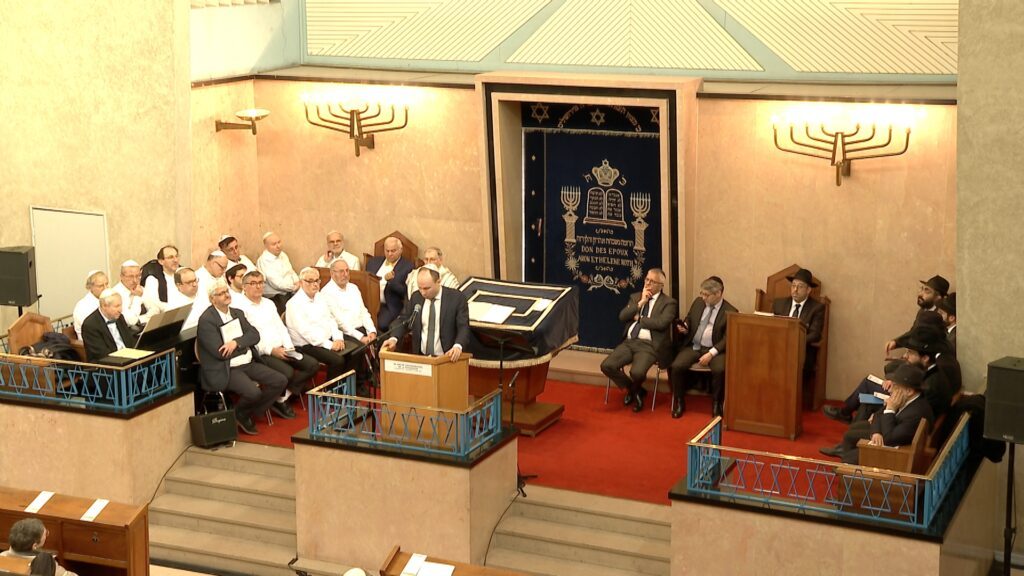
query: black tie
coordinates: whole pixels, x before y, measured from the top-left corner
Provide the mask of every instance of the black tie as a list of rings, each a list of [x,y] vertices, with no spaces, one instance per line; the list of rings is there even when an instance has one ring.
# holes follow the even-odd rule
[[[648,300],[643,307],[638,318],[630,332],[630,338],[638,338],[641,329],[639,324],[639,320],[646,317],[647,315],[650,304],[650,300]]]
[[[792,312],[791,317],[799,318],[800,314],[801,304],[799,303],[798,302],[795,306],[793,313]]]
[[[112,325],[116,324],[116,320],[106,320],[106,324],[108,325]]]
[[[431,356],[435,355],[434,345],[435,337],[435,300],[431,299],[429,306],[428,319],[427,342],[426,355]]]

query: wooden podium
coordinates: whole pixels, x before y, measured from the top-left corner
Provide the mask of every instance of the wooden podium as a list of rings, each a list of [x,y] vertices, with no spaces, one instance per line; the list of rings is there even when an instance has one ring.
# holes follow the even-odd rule
[[[464,411],[468,409],[469,403],[468,380],[469,361],[471,354],[463,353],[457,362],[451,362],[446,355],[434,357],[401,353],[389,351],[381,351],[381,400],[415,405],[427,408],[440,408]]]
[[[806,329],[796,318],[734,313],[729,318],[727,336],[725,405],[724,420],[726,429],[795,439],[801,432],[802,387],[801,381],[805,350]]]

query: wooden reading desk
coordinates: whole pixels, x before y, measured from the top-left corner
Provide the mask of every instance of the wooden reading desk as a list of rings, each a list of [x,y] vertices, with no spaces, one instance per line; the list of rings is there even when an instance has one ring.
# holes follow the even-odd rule
[[[92,523],[80,519],[95,500],[54,494],[36,515],[24,511],[35,499],[40,492],[0,487],[0,548],[6,549],[11,526],[17,521],[29,517],[35,517],[42,521],[50,533],[43,548],[55,552],[58,560],[62,566],[83,576],[94,574],[129,574],[133,576],[149,574],[148,507],[109,502]]]
[[[428,556],[427,561],[454,566],[453,576],[528,576],[527,574],[503,569],[492,568],[451,561]],[[389,554],[379,571],[380,576],[401,576],[402,571],[413,554],[401,551],[400,546],[396,545]]]
[[[5,557],[0,557],[0,575],[14,574],[15,575],[29,575],[30,573],[29,567],[31,562],[30,560],[21,558]]]

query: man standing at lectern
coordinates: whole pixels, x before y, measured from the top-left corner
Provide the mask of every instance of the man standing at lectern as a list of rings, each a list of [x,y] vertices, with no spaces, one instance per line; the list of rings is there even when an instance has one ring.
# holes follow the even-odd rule
[[[412,353],[431,356],[447,355],[452,362],[458,360],[464,347],[469,344],[470,334],[468,304],[465,296],[458,289],[443,287],[440,282],[440,275],[436,269],[429,265],[420,269],[417,276],[418,290],[407,302],[401,315],[392,323],[393,335],[383,343],[382,350],[393,350],[401,338],[409,331],[412,335]]]
[[[671,373],[673,392],[676,397],[677,410],[681,410],[682,402],[686,387],[686,373],[694,362],[711,370],[712,416],[722,416],[722,404],[724,400],[726,330],[728,312],[737,312],[736,308],[723,298],[724,284],[718,276],[712,276],[701,283],[699,295],[692,303],[688,313],[683,322],[680,332],[684,337],[681,350],[671,364]]]
[[[793,275],[785,277],[791,284],[790,289],[791,297],[776,299],[773,303],[773,315],[799,318],[800,322],[806,327],[806,343],[807,347],[803,370],[805,374],[813,372],[816,361],[817,348],[811,346],[821,340],[824,322],[824,314],[825,308],[823,303],[810,296],[811,290],[818,286],[813,280],[813,276],[809,270],[800,268]]]
[[[620,311],[619,320],[625,324],[625,339],[601,363],[601,371],[620,388],[626,390],[624,405],[631,405],[634,412],[641,412],[646,393],[642,386],[651,365],[658,361],[665,367],[671,360],[671,326],[678,313],[678,302],[662,292],[666,278],[664,272],[658,268],[652,268],[647,273],[642,290],[631,295],[625,307]],[[629,376],[622,370],[627,364],[631,364]],[[674,410],[673,417],[680,417],[683,412]]]

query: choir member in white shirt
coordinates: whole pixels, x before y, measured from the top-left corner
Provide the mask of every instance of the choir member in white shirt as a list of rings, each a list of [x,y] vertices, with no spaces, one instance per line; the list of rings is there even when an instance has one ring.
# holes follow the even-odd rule
[[[300,395],[305,386],[319,370],[319,363],[312,355],[304,355],[297,352],[288,330],[282,321],[273,302],[263,297],[264,277],[257,269],[244,274],[242,278],[243,296],[232,306],[243,311],[248,321],[260,333],[260,341],[256,344],[256,348],[264,364],[284,375],[289,381],[283,396],[277,401],[285,404],[292,395]]]
[[[238,241],[234,236],[228,235],[223,235],[219,241],[218,246],[222,252],[226,255],[229,261],[229,268],[233,265],[241,264],[245,265],[246,269],[251,271],[256,269],[256,264],[240,251],[240,245]]]
[[[335,230],[327,233],[327,252],[319,257],[315,265],[318,268],[328,268],[333,261],[338,258],[344,259],[348,263],[350,270],[360,270],[360,265],[357,257],[344,249],[345,243],[344,235],[340,232]]]
[[[141,275],[141,267],[135,260],[127,260],[120,265],[120,281],[112,288],[121,295],[122,305],[122,315],[130,329],[136,330],[145,325],[151,315],[159,309],[159,303],[147,302],[144,296],[144,290],[140,283]]]
[[[444,264],[444,255],[440,248],[434,247],[428,247],[423,253],[423,258],[424,266],[432,265],[440,275],[440,283],[444,287],[457,289],[460,285],[456,276]],[[417,280],[420,267],[408,275],[406,283],[408,292],[408,297],[411,298],[418,290]]]
[[[189,304],[193,305],[189,314],[182,326],[181,333],[196,326],[200,315],[211,305],[208,297],[198,298],[198,282],[195,272],[190,268],[182,267],[175,274],[175,281],[178,293],[173,302],[168,302],[168,309],[177,308]]]
[[[75,305],[73,311],[73,324],[78,339],[82,340],[82,324],[86,318],[100,307],[99,295],[108,288],[109,282],[106,273],[99,271],[93,271],[88,274],[86,284],[87,293]]]
[[[339,258],[334,261],[330,267],[332,280],[325,285],[320,295],[325,300],[332,317],[345,336],[359,342],[366,344],[375,340],[377,331],[374,326],[372,318],[362,299],[361,292],[358,286],[349,282],[350,267],[347,261]]]
[[[265,276],[264,296],[274,301],[279,311],[283,311],[288,300],[300,287],[299,277],[295,272],[288,256],[282,249],[282,240],[276,233],[268,232],[263,236],[263,242],[265,249],[258,259],[257,267]]]
[[[232,298],[232,307],[239,307],[239,304],[244,302],[245,298],[243,290],[243,278],[246,273],[250,271],[244,264],[235,264],[229,266],[224,276],[229,288]]]
[[[177,291],[174,280],[174,275],[179,267],[179,253],[176,247],[172,245],[166,245],[159,250],[156,258],[162,269],[162,277],[149,276],[143,280],[145,298],[150,301],[167,303],[179,299],[174,295]]]
[[[228,267],[228,260],[225,254],[219,250],[215,250],[209,254],[203,267],[195,270],[196,277],[198,281],[198,287],[197,298],[205,298],[205,295],[216,280],[222,278],[224,273]]]
[[[332,379],[348,371],[354,362],[350,356],[345,354],[346,344],[343,333],[332,318],[325,300],[319,292],[319,272],[314,268],[308,267],[301,270],[301,288],[286,304],[285,320],[292,341],[299,352],[309,355],[327,366],[327,378]]]

